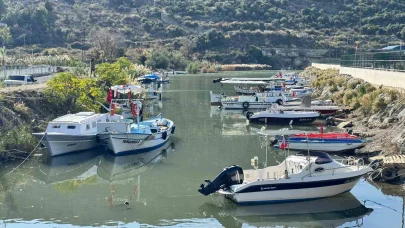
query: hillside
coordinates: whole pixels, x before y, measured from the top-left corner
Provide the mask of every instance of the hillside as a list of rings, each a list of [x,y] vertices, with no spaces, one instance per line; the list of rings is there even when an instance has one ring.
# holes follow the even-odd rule
[[[354,43],[359,43],[360,49],[367,49],[386,46],[388,43],[399,44],[399,40],[405,38],[405,13],[400,10],[405,8],[405,2],[401,0],[226,0],[222,1],[206,0],[113,0],[49,0],[45,2],[38,0],[0,0],[0,10],[1,22],[7,24],[11,33],[11,39],[7,40],[7,45],[13,47],[38,44],[40,48],[53,47],[65,47],[86,50],[87,57],[112,59],[117,56],[126,55],[134,56],[141,62],[140,56],[144,55],[143,49],[164,47],[165,50],[178,50],[186,59],[202,59],[226,63],[263,63],[284,66],[289,64],[274,55],[264,57],[257,53],[256,49],[268,48],[333,49],[332,56],[353,52]],[[301,59],[305,59],[305,53],[300,53]],[[104,51],[105,45],[113,47]],[[0,32],[0,37],[5,37],[4,32]]]

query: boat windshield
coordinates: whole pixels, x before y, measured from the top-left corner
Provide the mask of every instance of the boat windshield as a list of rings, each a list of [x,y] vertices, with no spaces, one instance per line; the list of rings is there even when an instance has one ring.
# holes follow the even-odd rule
[[[310,151],[309,156],[313,157],[317,157],[315,161],[315,164],[322,165],[320,164],[325,164],[333,162],[333,160],[327,153],[321,152],[311,152]],[[299,154],[304,156],[307,154]]]

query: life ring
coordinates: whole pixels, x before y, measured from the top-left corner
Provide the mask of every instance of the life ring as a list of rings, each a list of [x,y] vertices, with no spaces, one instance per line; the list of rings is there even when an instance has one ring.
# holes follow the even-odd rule
[[[242,103],[242,107],[246,109],[249,108],[249,104],[250,106],[249,102],[246,101]]]
[[[246,115],[246,117],[249,121],[251,117],[254,113],[252,112],[247,112]]]
[[[281,99],[279,99],[275,102],[279,105],[282,105],[283,103]]]

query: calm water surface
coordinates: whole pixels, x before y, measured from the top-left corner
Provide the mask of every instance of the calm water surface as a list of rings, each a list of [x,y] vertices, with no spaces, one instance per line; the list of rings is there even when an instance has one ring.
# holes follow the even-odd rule
[[[386,185],[374,186],[363,179],[350,193],[326,199],[301,203],[236,207],[234,204],[217,197],[204,197],[196,191],[204,179],[212,179],[226,166],[237,164],[250,169],[250,159],[257,155],[261,164],[265,163],[265,149],[261,148],[258,136],[253,132],[263,126],[252,126],[247,130],[243,112],[221,112],[210,106],[209,90],[220,91],[220,85],[212,83],[212,79],[219,77],[240,76],[268,76],[275,72],[256,72],[240,73],[236,72],[227,75],[221,74],[186,76],[175,76],[171,78],[171,84],[164,86],[163,103],[156,102],[147,109],[151,116],[162,112],[164,116],[174,121],[176,125],[175,137],[161,148],[144,154],[115,157],[101,150],[97,150],[51,158],[45,156],[35,157],[11,174],[1,178],[0,193],[0,225],[6,227],[61,227],[84,226],[115,226],[124,227],[153,226],[190,227],[321,227],[403,227],[403,189]],[[273,165],[283,160],[283,152],[269,151],[267,164]],[[226,93],[231,94],[234,90],[228,85],[223,88]],[[10,171],[14,165],[3,166],[3,173]],[[317,130],[317,127],[307,127],[303,130]]]

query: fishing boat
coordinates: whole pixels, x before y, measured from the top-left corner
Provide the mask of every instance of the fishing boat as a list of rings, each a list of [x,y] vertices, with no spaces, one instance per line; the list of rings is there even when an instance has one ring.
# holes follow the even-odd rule
[[[283,94],[281,91],[271,91],[273,92],[268,92],[258,93],[253,96],[245,96],[241,95],[241,96],[226,97],[221,99],[221,103],[224,109],[263,109],[271,106],[275,103],[282,105],[287,99]]]
[[[131,111],[131,105],[132,101],[141,101],[141,100],[134,97],[134,96],[138,96],[139,98],[140,94],[144,91],[144,88],[138,85],[115,85],[110,88],[110,92],[108,93],[112,93],[112,100],[108,103],[110,103],[114,104],[114,108],[121,109],[121,114],[125,120],[133,117],[133,115]],[[141,111],[140,112],[142,117],[142,109],[143,103],[139,102],[140,107],[139,107]]]
[[[285,111],[282,109],[280,109],[278,105],[273,104],[271,107],[264,111],[256,112],[257,113],[249,112],[246,113],[246,118],[251,122],[270,124],[280,125],[293,124],[291,123],[298,124],[310,124],[316,120],[320,115],[318,112],[312,111]]]
[[[140,121],[139,116],[139,110],[135,102],[132,109],[137,120],[136,123],[126,122],[110,122],[100,123],[97,125],[99,141],[116,155],[122,155],[145,152],[158,148],[166,143],[172,134],[174,134],[175,128],[173,121],[162,117],[160,113],[156,118],[145,121]]]
[[[321,133],[297,134],[291,135],[287,141],[287,146],[290,150],[294,150],[307,151],[307,150],[314,151],[320,151],[337,153],[340,152],[346,152],[361,148],[365,146],[365,142],[360,137],[344,132],[336,132],[324,133],[321,129]]]
[[[41,142],[47,149],[52,157],[73,152],[91,149],[99,146],[96,136],[97,136],[97,125],[102,122],[107,122],[112,123],[117,122],[123,117],[119,115],[111,115],[110,113],[102,114],[97,114],[93,112],[81,112],[74,114],[68,114],[57,118],[48,123],[46,131],[41,133],[33,133],[34,136],[41,140]]]
[[[354,187],[361,177],[369,172],[374,171],[371,167],[365,166],[362,160],[346,159],[339,161],[332,159],[327,153],[321,152],[308,152],[308,155],[300,154],[286,156],[285,160],[278,165],[258,169],[258,158],[256,157],[251,160],[254,169],[250,169],[244,170],[240,167],[235,165],[225,168],[213,181],[207,180],[200,187],[197,191],[206,196],[215,193],[222,195],[230,199],[239,204],[276,203],[282,203],[311,200],[329,197],[348,192]],[[268,135],[265,135],[267,142]],[[267,143],[266,142],[266,154],[267,152]]]

